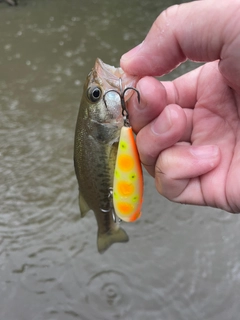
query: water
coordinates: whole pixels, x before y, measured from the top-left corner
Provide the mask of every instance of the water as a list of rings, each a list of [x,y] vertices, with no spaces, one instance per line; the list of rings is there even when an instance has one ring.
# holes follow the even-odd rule
[[[139,320],[234,320],[239,318],[240,272],[240,255],[239,218],[219,210],[174,204],[160,197],[154,187],[154,181],[146,175],[145,180],[145,199],[142,218],[134,224],[123,224],[130,237],[130,242],[126,244],[115,244],[103,255],[99,255],[96,248],[96,223],[93,214],[81,219],[79,213],[77,184],[73,168],[73,142],[75,125],[83,83],[97,56],[110,64],[118,65],[121,54],[141,41],[160,11],[175,1],[118,1],[40,0],[19,0],[19,7],[8,7],[6,3],[0,3],[0,186],[0,319],[9,320],[106,320],[110,319]],[[189,63],[180,67],[168,78],[172,78],[192,68],[193,64]]]

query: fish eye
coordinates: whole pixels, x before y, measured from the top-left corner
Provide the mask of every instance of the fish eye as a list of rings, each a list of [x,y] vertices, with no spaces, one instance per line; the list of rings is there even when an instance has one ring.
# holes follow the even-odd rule
[[[88,90],[88,97],[90,101],[94,102],[94,103],[99,101],[102,95],[102,91],[100,87],[90,87]]]

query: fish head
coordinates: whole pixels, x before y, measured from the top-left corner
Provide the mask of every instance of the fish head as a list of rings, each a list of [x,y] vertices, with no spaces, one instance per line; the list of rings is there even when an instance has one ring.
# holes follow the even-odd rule
[[[94,67],[88,75],[84,87],[82,99],[82,103],[81,104],[85,106],[85,117],[99,123],[116,124],[122,126],[123,122],[122,111],[120,95],[126,87],[135,87],[137,81],[137,77],[126,74],[120,67],[116,68],[105,63],[97,57]],[[130,98],[133,93],[133,90],[128,90],[124,96],[125,102]],[[103,98],[103,97],[105,97],[105,103]]]

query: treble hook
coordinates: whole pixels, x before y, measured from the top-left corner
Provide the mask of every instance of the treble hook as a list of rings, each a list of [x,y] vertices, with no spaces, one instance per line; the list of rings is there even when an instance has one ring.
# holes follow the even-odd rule
[[[128,116],[129,118],[129,114],[127,109],[126,104],[124,97],[126,92],[129,90],[134,90],[137,94],[138,103],[140,103],[140,94],[138,90],[136,88],[132,87],[128,87],[124,89],[122,93],[121,93],[114,89],[111,89],[105,92],[105,93],[103,96],[103,100],[106,107],[107,109],[106,94],[108,94],[110,92],[114,92],[118,94],[120,98],[122,110],[122,114],[124,118],[124,126],[130,126]]]

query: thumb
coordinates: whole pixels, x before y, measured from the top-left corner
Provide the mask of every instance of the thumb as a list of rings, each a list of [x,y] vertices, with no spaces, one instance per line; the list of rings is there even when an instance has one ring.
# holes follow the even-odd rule
[[[235,54],[234,61],[229,61],[229,56],[232,51],[229,52],[229,46],[238,41],[238,45],[240,45],[240,39],[239,35],[240,29],[240,20],[239,22],[240,11],[239,0],[233,0],[229,1],[221,0],[210,0],[206,1],[197,1],[173,6],[163,11],[153,24],[143,43],[139,45],[121,57],[121,67],[128,73],[141,76],[147,75],[158,76],[162,75],[170,71],[182,62],[187,59],[195,61],[213,61],[219,59],[225,59],[232,63],[235,61],[235,70],[240,57],[240,50],[234,50]]]

